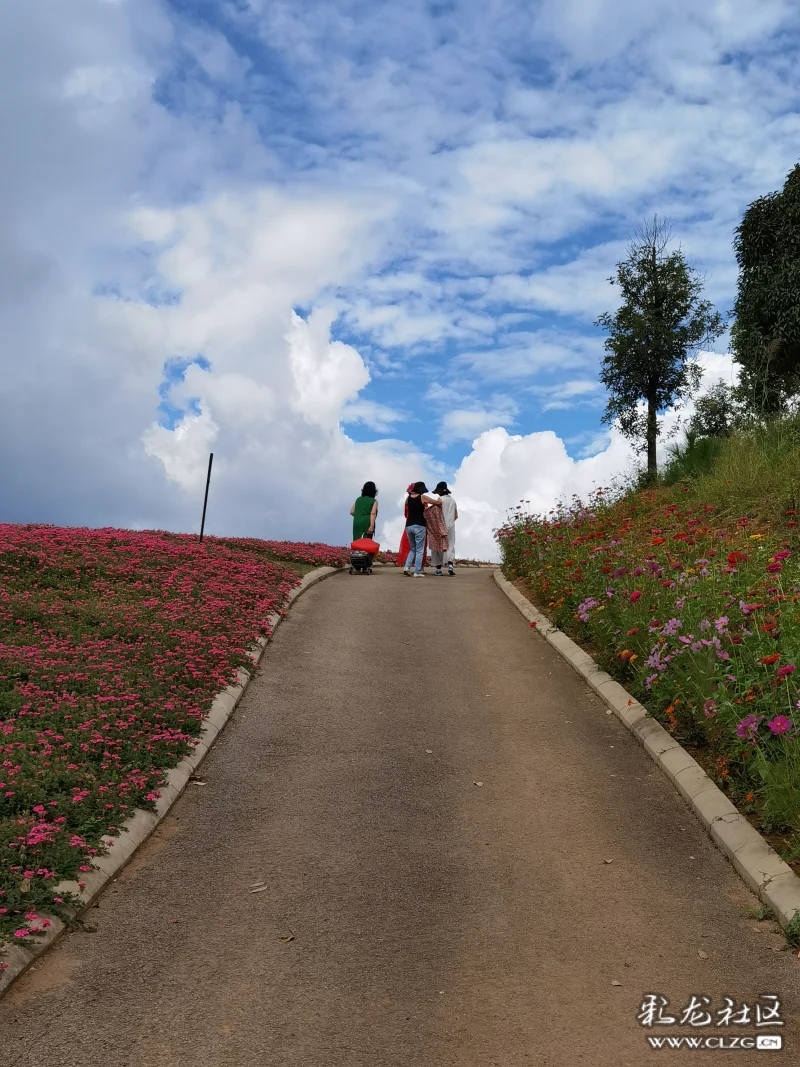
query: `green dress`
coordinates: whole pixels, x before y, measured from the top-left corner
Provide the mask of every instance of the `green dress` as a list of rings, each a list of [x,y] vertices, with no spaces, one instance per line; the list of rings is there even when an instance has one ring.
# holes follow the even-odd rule
[[[375,503],[375,498],[366,496],[360,496],[355,503],[353,519],[353,541],[357,540],[366,536],[370,526],[370,517],[372,509]]]

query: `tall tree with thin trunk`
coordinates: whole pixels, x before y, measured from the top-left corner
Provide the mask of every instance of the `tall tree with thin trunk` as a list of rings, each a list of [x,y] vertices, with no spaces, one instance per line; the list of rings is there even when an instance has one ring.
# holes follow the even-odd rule
[[[738,393],[748,410],[757,415],[770,415],[782,411],[800,392],[800,167],[799,163],[790,172],[781,191],[761,197],[749,206],[735,235],[734,247],[740,271],[734,323],[731,334],[734,357],[741,369]]]
[[[615,277],[608,280],[619,287],[622,300],[617,312],[600,315],[595,324],[607,331],[600,377],[610,396],[602,421],[609,423],[617,422],[623,434],[635,442],[641,451],[646,451],[648,476],[654,477],[657,471],[656,447],[661,428],[659,413],[688,399],[697,388],[701,372],[695,357],[701,347],[714,341],[724,330],[722,319],[709,302],[702,299],[703,279],[687,262],[680,248],[669,250],[673,235],[665,221],[655,216],[640,227],[630,241],[627,258],[618,264]]]

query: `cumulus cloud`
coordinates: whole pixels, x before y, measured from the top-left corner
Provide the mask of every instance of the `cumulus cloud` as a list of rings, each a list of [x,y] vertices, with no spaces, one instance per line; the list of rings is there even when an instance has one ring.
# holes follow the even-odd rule
[[[162,0],[41,2],[5,5],[0,16],[0,98],[15,103],[0,113],[7,162],[0,173],[0,348],[4,401],[0,490],[4,520],[197,529],[208,451],[215,455],[207,528],[231,534],[347,540],[350,502],[367,477],[381,485],[381,537],[399,541],[402,491],[411,479],[454,475],[460,504],[459,551],[476,557],[492,551],[491,529],[520,497],[546,507],[560,494],[584,491],[630,462],[625,441],[600,431],[594,380],[603,342],[590,322],[615,299],[607,280],[630,227],[655,209],[672,216],[721,307],[730,306],[735,272],[729,238],[746,202],[778,185],[791,163],[800,123],[793,107],[791,37],[797,14],[780,0],[728,0],[699,9],[687,0],[542,0],[532,9],[516,0],[397,5],[352,0],[206,5],[206,13]],[[550,411],[562,434],[528,431]],[[574,460],[563,441],[580,436],[581,454]]]

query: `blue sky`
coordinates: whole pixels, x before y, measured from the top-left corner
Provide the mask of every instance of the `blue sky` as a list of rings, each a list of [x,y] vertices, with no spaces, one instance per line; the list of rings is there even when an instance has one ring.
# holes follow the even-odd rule
[[[221,532],[345,539],[350,498],[366,476],[382,484],[386,539],[396,538],[401,488],[414,477],[450,477],[464,502],[463,538],[476,554],[490,551],[492,527],[521,496],[544,508],[560,493],[582,492],[626,468],[631,454],[601,421],[604,399],[597,378],[603,339],[591,324],[616,299],[608,280],[633,228],[654,211],[669,218],[691,261],[706,275],[707,295],[726,313],[735,296],[732,231],[752,198],[779,187],[798,154],[798,11],[784,0],[716,0],[700,6],[685,0],[508,0],[392,3],[355,0],[75,0],[68,12],[55,0],[0,13],[3,136],[11,162],[0,183],[0,271],[7,282],[0,349],[13,413],[2,431],[18,460],[1,485],[9,519],[193,528],[208,450],[215,450],[215,491],[208,522]],[[723,338],[708,371],[730,376]]]

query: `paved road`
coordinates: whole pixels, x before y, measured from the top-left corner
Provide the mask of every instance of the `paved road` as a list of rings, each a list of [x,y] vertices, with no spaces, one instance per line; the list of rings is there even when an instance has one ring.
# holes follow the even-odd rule
[[[460,571],[457,578],[408,580],[392,568],[367,577],[336,576],[309,591],[292,610],[263,661],[263,671],[201,770],[207,785],[192,787],[91,915],[98,932],[70,935],[0,1003],[0,1059],[5,1067],[519,1067],[609,1067],[698,1062],[698,1053],[650,1050],[635,1017],[644,993],[663,993],[681,1009],[691,994],[754,1000],[764,992],[782,995],[788,1053],[715,1052],[709,1064],[796,1063],[800,1046],[800,962],[781,950],[777,927],[747,917],[752,899],[662,775],[572,671],[527,625],[485,571]]]

